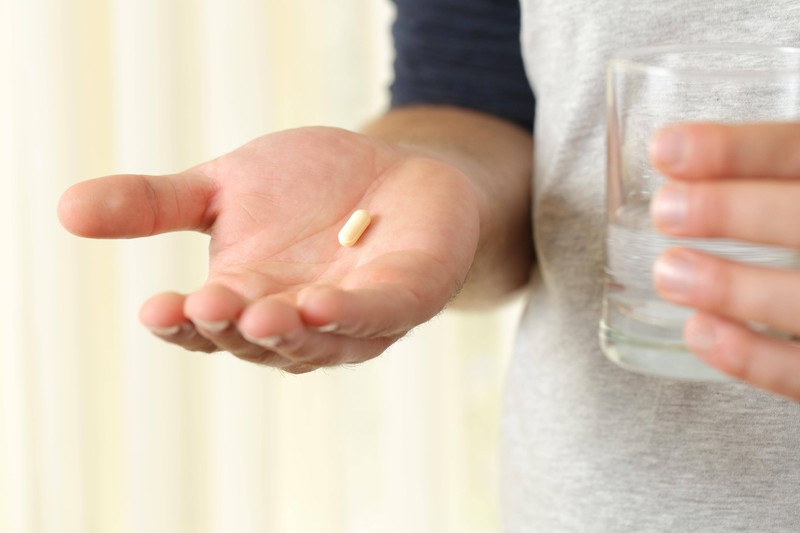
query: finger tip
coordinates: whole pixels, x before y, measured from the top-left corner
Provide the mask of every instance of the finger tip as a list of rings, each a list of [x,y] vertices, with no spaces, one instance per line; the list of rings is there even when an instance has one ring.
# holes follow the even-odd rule
[[[57,205],[57,216],[62,226],[68,231],[76,236],[85,237],[90,237],[95,236],[98,232],[96,226],[97,220],[92,211],[91,203],[87,201],[87,197],[85,193],[85,183],[78,183],[68,188],[61,196]]]
[[[65,229],[76,236],[94,238],[121,238],[134,237],[148,234],[148,230],[141,228],[143,219],[139,207],[131,199],[130,192],[125,186],[124,176],[110,176],[85,181],[72,185],[62,194],[57,206],[57,215],[60,222]]]
[[[243,335],[252,339],[258,339],[284,337],[302,328],[303,324],[296,307],[290,302],[278,297],[270,296],[252,303],[243,310],[239,319],[238,326]]]
[[[242,296],[229,288],[222,285],[208,285],[186,296],[183,305],[183,314],[193,320],[199,320],[209,322],[216,322],[224,320],[234,320],[240,315],[246,304]]]
[[[343,291],[334,287],[324,286],[316,286],[314,287],[307,287],[300,292],[297,299],[299,312],[304,322],[308,325],[314,327],[322,327],[337,322],[341,319],[341,300]]]
[[[66,230],[80,237],[101,238],[130,238],[153,235],[164,231],[157,227],[152,205],[152,188],[148,186],[144,176],[123,174],[102,177],[88,180],[72,185],[61,196],[57,209],[58,218]]]
[[[688,141],[686,135],[681,126],[668,126],[657,131],[651,138],[648,147],[648,154],[651,162],[660,172],[671,175],[680,175],[684,167],[687,154]]]
[[[696,353],[705,354],[709,352],[715,345],[718,339],[717,323],[714,321],[712,316],[702,312],[697,312],[687,319],[683,331],[685,339],[689,348]]]
[[[156,295],[150,298],[143,303],[139,310],[138,316],[140,323],[149,328],[160,328],[178,325],[186,321],[186,318],[183,313],[183,302],[186,297],[178,293],[169,292]]]
[[[684,326],[684,339],[689,350],[709,365],[726,374],[741,379],[745,369],[740,347],[753,332],[741,325],[718,315],[703,311],[698,311],[689,318]]]

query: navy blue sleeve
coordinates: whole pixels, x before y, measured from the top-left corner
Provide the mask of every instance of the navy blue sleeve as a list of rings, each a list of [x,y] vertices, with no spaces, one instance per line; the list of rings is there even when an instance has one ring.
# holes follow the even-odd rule
[[[395,77],[390,89],[392,108],[415,104],[459,106],[477,110],[504,118],[530,130],[533,126],[534,114],[534,97],[524,71],[519,35],[520,31],[520,13],[519,0],[395,0],[397,15],[392,31],[396,55],[394,67]]]

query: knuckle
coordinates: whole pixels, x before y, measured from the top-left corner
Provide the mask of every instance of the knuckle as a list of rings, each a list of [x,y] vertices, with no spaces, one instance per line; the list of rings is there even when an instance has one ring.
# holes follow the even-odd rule
[[[718,309],[724,311],[726,315],[741,318],[745,317],[753,318],[754,306],[758,306],[758,302],[752,299],[753,292],[746,287],[746,281],[743,277],[745,267],[725,260],[717,260],[717,265],[713,273],[714,279],[716,279],[717,289],[716,305]]]
[[[690,224],[694,233],[712,237],[720,236],[726,233],[726,224],[733,219],[730,216],[732,199],[722,184],[716,183],[703,183],[691,186],[690,209]]]
[[[739,165],[739,153],[734,147],[729,137],[729,133],[728,129],[714,125],[708,125],[707,127],[701,128],[700,133],[704,139],[703,145],[707,163],[706,172],[708,175],[721,176],[735,173],[736,169]]]
[[[777,295],[767,290],[753,290],[751,267],[720,259],[713,259],[703,277],[707,281],[701,291],[702,305],[734,319],[766,323],[772,325],[776,324],[773,319],[776,310],[775,299]]]
[[[779,365],[775,365],[770,359],[774,352],[774,347],[770,348],[768,344],[770,341],[760,334],[748,328],[741,326],[730,332],[725,347],[727,351],[726,364],[728,373],[736,378],[749,383],[755,384],[761,388],[772,391],[786,390],[787,379],[792,377]]]
[[[793,284],[781,282],[790,278],[774,278],[775,274],[757,266],[745,265],[718,258],[703,277],[710,281],[706,284],[704,304],[730,318],[776,328],[787,327],[787,309],[792,308],[800,312],[800,295]]]
[[[142,194],[145,199],[144,205],[148,206],[150,210],[150,228],[147,232],[148,235],[153,235],[157,232],[159,225],[159,221],[161,217],[161,212],[158,192],[152,182],[146,176],[141,175],[137,176],[137,181],[142,190]]]
[[[731,375],[739,379],[750,382],[757,371],[754,355],[757,348],[754,338],[755,334],[743,328],[736,327],[728,331],[725,339],[719,349],[724,352],[724,356],[722,360],[725,364],[724,370]]]
[[[750,383],[756,384],[761,388],[772,391],[779,391],[785,389],[788,376],[784,369],[779,365],[771,364],[770,356],[765,352],[766,348],[763,343],[752,342],[749,349],[742,361],[741,379]],[[752,333],[754,337],[758,334]]]
[[[747,290],[747,295],[746,308],[742,310],[742,314],[746,314],[749,319],[755,322],[764,324],[775,327],[779,327],[781,323],[786,321],[782,316],[785,311],[780,305],[776,305],[776,301],[782,298],[781,294],[776,294],[768,290]]]
[[[711,310],[723,310],[730,309],[735,303],[736,294],[734,290],[731,290],[733,285],[730,269],[730,265],[719,259],[710,257],[700,262],[700,273],[696,296],[701,307]]]

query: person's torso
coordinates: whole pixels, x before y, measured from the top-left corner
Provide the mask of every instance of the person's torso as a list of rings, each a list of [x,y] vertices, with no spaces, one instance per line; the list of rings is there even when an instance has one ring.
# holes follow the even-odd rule
[[[800,532],[800,405],[737,383],[709,385],[684,383],[645,377],[616,368],[600,352],[596,334],[602,295],[603,243],[605,216],[605,62],[615,49],[669,43],[756,43],[800,46],[800,0],[760,1],[756,0],[655,2],[636,0],[522,0],[522,40],[526,66],[536,96],[535,155],[533,222],[538,266],[507,383],[504,424],[504,492],[506,532],[750,531]]]

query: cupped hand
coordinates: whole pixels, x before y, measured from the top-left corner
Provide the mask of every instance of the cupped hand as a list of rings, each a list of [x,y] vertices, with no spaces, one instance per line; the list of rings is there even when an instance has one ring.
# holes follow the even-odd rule
[[[652,205],[652,217],[658,229],[674,236],[735,239],[795,249],[797,268],[773,268],[740,264],[688,249],[671,249],[661,256],[654,267],[656,287],[664,299],[699,310],[686,324],[684,336],[689,348],[708,363],[728,374],[762,388],[800,401],[800,308],[800,123],[719,124],[693,123],[670,126],[657,133],[652,144],[651,158],[658,169],[672,179],[659,192]],[[766,335],[745,324],[759,324],[787,335]]]
[[[438,313],[458,291],[472,262],[478,242],[479,226],[476,192],[467,177],[454,166],[414,150],[334,128],[305,128],[263,136],[226,155],[177,174],[164,176],[118,175],[79,183],[64,193],[58,209],[63,226],[77,235],[100,238],[131,238],[181,230],[201,231],[210,235],[209,274],[205,285],[189,295],[167,293],[154,296],[141,307],[140,321],[163,339],[191,350],[206,351],[226,350],[241,358],[299,373],[325,366],[361,362],[379,354],[408,331]],[[354,247],[341,247],[336,236],[353,211],[362,207],[370,212],[373,221]]]

